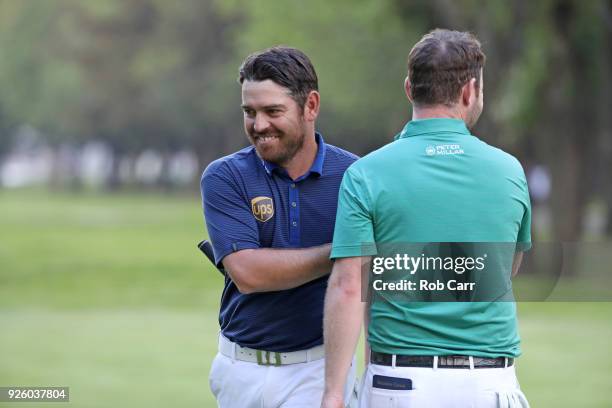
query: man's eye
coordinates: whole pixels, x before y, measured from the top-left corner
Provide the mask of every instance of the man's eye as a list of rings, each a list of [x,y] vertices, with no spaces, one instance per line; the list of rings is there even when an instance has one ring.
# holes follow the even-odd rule
[[[253,117],[255,116],[255,112],[253,110],[245,109],[244,112],[245,115],[249,117]]]

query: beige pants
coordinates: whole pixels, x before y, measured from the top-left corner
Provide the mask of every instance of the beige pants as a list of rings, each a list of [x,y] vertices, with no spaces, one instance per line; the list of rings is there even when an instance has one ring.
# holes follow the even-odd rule
[[[217,400],[218,407],[223,408],[316,408],[320,407],[324,386],[324,359],[303,363],[278,366],[265,366],[254,363],[235,360],[218,353],[213,361],[209,377],[210,388]],[[354,361],[348,376],[344,402],[348,403],[354,386],[355,366]]]
[[[367,368],[361,383],[359,397],[359,408],[513,408],[528,408],[529,404],[520,389],[513,366],[507,368],[443,369],[403,367],[393,367],[370,364]],[[406,379],[411,379],[413,390],[391,390],[373,387],[373,375]]]

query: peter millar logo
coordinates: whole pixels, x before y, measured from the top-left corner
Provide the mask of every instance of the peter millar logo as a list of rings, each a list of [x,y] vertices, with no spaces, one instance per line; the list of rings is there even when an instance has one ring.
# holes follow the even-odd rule
[[[252,212],[254,216],[257,220],[261,222],[265,222],[271,219],[274,214],[273,202],[271,198],[263,196],[259,196],[254,198],[251,200]]]
[[[464,150],[462,148],[459,144],[444,144],[440,145],[428,145],[425,150],[426,156],[447,155],[453,155],[464,154]]]

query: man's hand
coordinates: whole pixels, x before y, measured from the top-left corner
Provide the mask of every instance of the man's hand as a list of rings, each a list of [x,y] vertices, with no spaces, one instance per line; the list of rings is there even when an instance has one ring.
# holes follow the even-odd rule
[[[324,393],[322,401],[321,408],[345,408],[344,404],[343,397],[342,395],[336,395],[332,394]]]

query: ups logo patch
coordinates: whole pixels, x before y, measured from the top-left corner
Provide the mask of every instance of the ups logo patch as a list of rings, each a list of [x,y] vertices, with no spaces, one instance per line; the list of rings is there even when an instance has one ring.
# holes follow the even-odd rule
[[[257,220],[261,222],[265,222],[269,220],[273,217],[274,213],[273,201],[270,197],[261,196],[251,199],[252,212],[254,216]]]

